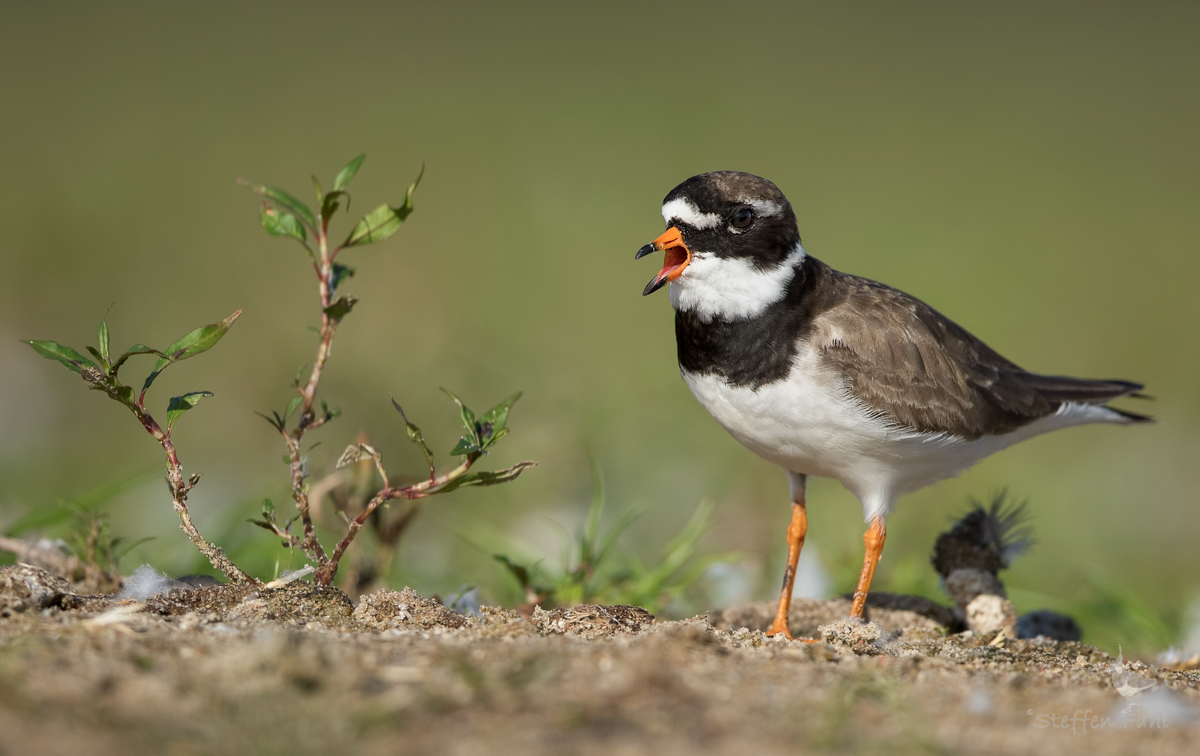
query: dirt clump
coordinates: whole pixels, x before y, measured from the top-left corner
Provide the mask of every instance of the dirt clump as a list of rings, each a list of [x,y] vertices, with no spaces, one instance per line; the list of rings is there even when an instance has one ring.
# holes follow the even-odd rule
[[[25,564],[19,564],[0,568],[0,612],[21,612],[31,609],[38,610],[53,607],[68,609],[80,608],[81,602],[78,596],[73,592],[71,583],[64,578],[50,573],[43,568]]]
[[[276,588],[262,587],[250,593],[227,614],[232,619],[271,620],[299,626],[315,623],[334,628],[351,628],[354,605],[346,595],[336,588],[296,581]],[[201,593],[211,589],[200,588],[190,593]]]
[[[435,628],[458,629],[470,624],[470,618],[446,607],[434,599],[422,597],[407,587],[398,592],[385,590],[363,596],[352,614],[357,623],[366,629],[377,630],[429,630]]]
[[[655,617],[642,608],[628,605],[607,606],[586,604],[564,608],[557,608],[547,611],[537,606],[530,617],[530,621],[542,635],[568,634],[589,640],[639,632],[655,622]]]
[[[883,654],[886,643],[891,639],[875,622],[865,622],[852,618],[843,618],[818,628],[819,635],[825,642],[848,647],[856,654],[873,655]]]
[[[218,585],[197,589],[188,590],[178,589],[152,596],[145,601],[148,611],[165,616],[179,616],[194,613],[206,615],[216,615],[225,613],[233,609],[255,590],[255,586],[247,585]]]

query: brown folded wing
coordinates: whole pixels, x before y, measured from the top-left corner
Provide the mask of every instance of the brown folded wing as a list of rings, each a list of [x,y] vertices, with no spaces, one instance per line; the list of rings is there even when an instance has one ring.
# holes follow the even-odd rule
[[[1056,411],[1061,404],[1069,401],[1102,404],[1114,398],[1136,392],[1141,385],[1117,381],[1093,381],[1028,373],[920,300],[876,282],[837,273],[839,294],[812,321],[814,341],[830,365],[846,377],[848,391],[872,410],[900,427],[922,432],[949,434],[968,439],[1009,432]]]

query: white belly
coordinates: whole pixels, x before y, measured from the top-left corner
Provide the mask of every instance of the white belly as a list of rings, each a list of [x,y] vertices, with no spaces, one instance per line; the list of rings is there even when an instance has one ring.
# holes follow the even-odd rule
[[[1070,425],[1111,419],[1098,413],[1114,414],[1089,405],[1065,405],[1061,411],[1002,436],[987,436],[971,441],[943,434],[918,433],[893,426],[854,400],[836,376],[820,371],[815,355],[810,350],[797,356],[789,378],[756,389],[729,386],[722,377],[683,372],[684,380],[701,404],[738,441],[762,457],[793,473],[836,478],[863,502],[865,519],[886,515],[898,496],[956,475],[992,453],[1034,435]]]

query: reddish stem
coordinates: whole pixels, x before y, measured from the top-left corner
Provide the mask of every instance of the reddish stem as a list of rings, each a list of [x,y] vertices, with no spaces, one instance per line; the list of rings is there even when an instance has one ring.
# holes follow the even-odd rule
[[[236,566],[225,554],[221,548],[207,541],[198,531],[191,519],[187,503],[187,497],[196,480],[186,481],[183,474],[183,469],[176,450],[168,432],[164,432],[155,420],[140,405],[130,408],[148,433],[160,443],[167,457],[168,472],[167,481],[172,498],[174,508],[181,521],[181,528],[201,553],[209,560],[212,565],[234,583],[248,583],[255,584],[260,582]]]
[[[439,488],[449,483],[467,472],[481,454],[477,452],[471,454],[457,467],[441,476],[417,483],[407,487],[395,489],[386,486],[373,497],[359,516],[350,521],[346,535],[337,545],[328,561],[320,565],[316,574],[316,582],[323,585],[330,585],[336,576],[340,560],[360,529],[373,512],[382,504],[393,499],[421,499],[433,494]]]

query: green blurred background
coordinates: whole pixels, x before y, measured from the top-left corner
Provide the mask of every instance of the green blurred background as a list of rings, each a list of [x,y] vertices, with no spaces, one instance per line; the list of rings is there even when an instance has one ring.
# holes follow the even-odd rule
[[[428,166],[412,218],[390,242],[346,254],[360,274],[345,288],[362,299],[340,332],[321,394],[345,414],[318,434],[311,464],[321,470],[359,430],[368,431],[393,471],[421,468],[387,400],[394,392],[444,456],[456,439],[457,418],[440,385],[482,410],[519,388],[526,392],[491,463],[540,462],[516,483],[434,499],[403,543],[392,580],[431,594],[478,583],[486,600],[514,603],[520,592],[490,555],[505,550],[554,563],[583,518],[590,494],[588,448],[604,468],[610,516],[630,507],[645,513],[621,541],[623,551],[650,562],[706,497],[716,505],[704,551],[743,551],[744,598],[767,598],[777,591],[787,510],[785,477],[731,440],[694,401],[678,376],[668,298],[639,296],[656,264],[634,262],[632,252],[661,232],[660,198],[688,175],[729,168],[768,176],[792,199],[808,251],[838,268],[884,281],[927,300],[1020,364],[1039,371],[1146,382],[1160,425],[1136,428],[1088,427],[1036,439],[900,502],[875,588],[939,594],[927,559],[934,539],[967,500],[1004,486],[1030,502],[1039,545],[1007,575],[1019,608],[1076,611],[1092,642],[1152,649],[1174,639],[1200,586],[1200,352],[1197,348],[1200,210],[1200,7],[1193,3],[787,3],[686,4],[402,3],[6,4],[0,11],[0,204],[4,215],[0,316],[0,523],[159,465],[160,453],[126,412],[16,341],[49,338],[83,348],[107,309],[115,349],[136,342],[159,345],[244,307],[242,319],[215,351],[165,374],[153,400],[200,388],[217,395],[181,421],[176,438],[187,470],[206,473],[191,500],[197,525],[259,575],[296,565],[264,532],[244,523],[267,495],[286,505],[287,478],[277,435],[252,412],[285,406],[295,368],[311,360],[317,311],[309,266],[297,246],[261,232],[255,196],[234,184],[235,176],[278,185],[307,198],[313,171],[326,181],[355,153],[369,156],[354,185],[356,211],[399,199],[423,160]],[[125,558],[176,574],[206,567],[180,531],[160,481],[153,475],[108,503],[118,535],[157,537]],[[850,588],[861,558],[861,508],[835,481],[811,485],[809,542],[840,591]]]

